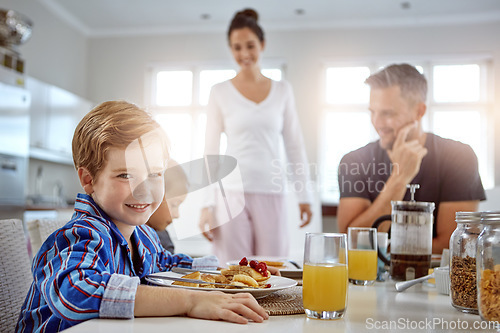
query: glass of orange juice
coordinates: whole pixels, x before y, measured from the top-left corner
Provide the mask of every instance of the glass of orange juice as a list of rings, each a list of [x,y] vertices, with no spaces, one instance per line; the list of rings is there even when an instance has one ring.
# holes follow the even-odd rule
[[[309,318],[324,319],[337,319],[342,318],[346,310],[347,304],[348,275],[347,262],[347,243],[346,234],[334,233],[306,233],[304,256],[303,279],[303,304],[306,314]]]
[[[348,255],[349,265],[348,274],[350,282],[356,285],[370,285],[374,283],[377,277],[378,262],[377,251],[377,229],[373,228],[349,227],[348,230]]]

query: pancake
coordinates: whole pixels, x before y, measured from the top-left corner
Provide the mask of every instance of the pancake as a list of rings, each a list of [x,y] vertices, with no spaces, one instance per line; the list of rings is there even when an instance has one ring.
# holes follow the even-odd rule
[[[233,276],[239,274],[243,274],[252,277],[255,281],[259,282],[266,281],[270,278],[270,273],[271,272],[267,271],[267,276],[265,276],[260,273],[254,269],[248,266],[232,265],[230,265],[227,269],[223,269],[221,270],[221,274],[225,276],[229,279],[232,279]]]
[[[172,284],[172,285],[176,285],[190,287],[198,287],[201,285],[197,283],[191,283],[178,281],[174,281]],[[182,276],[182,278],[191,279],[201,279],[201,273],[198,271],[191,273],[184,276]]]
[[[269,266],[278,267],[282,267],[286,264],[284,262],[276,261],[272,261],[262,260],[264,261],[260,261],[265,263]]]

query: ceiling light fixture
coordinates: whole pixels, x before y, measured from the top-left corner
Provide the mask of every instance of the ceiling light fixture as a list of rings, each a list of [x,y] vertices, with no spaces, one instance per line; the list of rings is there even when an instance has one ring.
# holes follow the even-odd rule
[[[209,20],[211,18],[210,14],[208,14],[204,13],[206,14],[201,14],[201,16],[200,16],[202,20]]]
[[[295,14],[301,16],[299,15],[303,15],[305,14],[305,10],[300,8],[295,10]]]
[[[401,3],[401,8],[405,10],[410,9],[411,7],[411,3],[407,1]]]

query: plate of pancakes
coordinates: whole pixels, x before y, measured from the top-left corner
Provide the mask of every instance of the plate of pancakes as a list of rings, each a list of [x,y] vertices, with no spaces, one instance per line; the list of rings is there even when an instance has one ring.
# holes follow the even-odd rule
[[[178,273],[169,271],[157,273],[145,277],[148,282],[159,286],[209,291],[220,291],[228,293],[237,293],[246,292],[251,294],[256,298],[261,298],[269,295],[277,291],[289,288],[297,285],[297,281],[284,277],[271,275],[267,270],[260,270],[255,269],[249,266],[239,265],[238,263],[235,265],[229,265],[229,267],[221,270],[220,273],[204,273],[197,271],[187,274]],[[207,282],[207,284],[199,283],[192,283],[166,280],[159,278],[155,278],[155,276],[160,276],[201,280]],[[216,285],[210,283],[219,283]]]
[[[262,256],[249,256],[247,260],[255,260],[265,262],[269,266],[275,267],[279,269],[281,276],[293,279],[302,279],[303,269],[295,266],[295,262],[288,259],[282,257]],[[239,261],[235,259],[227,262],[227,265],[237,265]]]

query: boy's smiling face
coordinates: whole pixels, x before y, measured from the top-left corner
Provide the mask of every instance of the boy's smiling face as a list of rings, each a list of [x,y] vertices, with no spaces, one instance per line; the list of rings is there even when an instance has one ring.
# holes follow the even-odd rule
[[[136,226],[145,224],[161,203],[164,193],[164,179],[163,174],[166,167],[166,160],[163,153],[162,145],[158,139],[146,138],[146,140],[134,141],[127,149],[111,148],[107,151],[105,166],[93,180],[91,185],[85,189],[87,193],[91,193],[93,199],[109,216],[125,237],[128,237]]]

